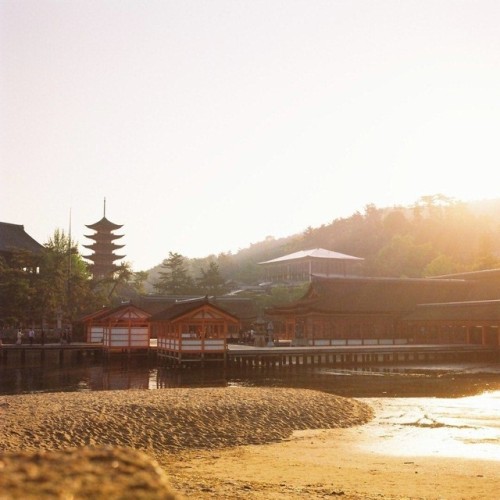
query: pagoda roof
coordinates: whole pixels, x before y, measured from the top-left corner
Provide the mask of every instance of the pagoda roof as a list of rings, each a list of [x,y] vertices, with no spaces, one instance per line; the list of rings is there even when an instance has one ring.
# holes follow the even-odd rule
[[[125,255],[105,254],[99,254],[93,253],[95,254],[86,255],[82,255],[83,258],[90,260],[94,262],[98,261],[105,260],[106,262],[104,265],[107,265],[108,260],[113,261],[125,258],[127,256]]]
[[[83,245],[82,246],[86,248],[91,249],[102,248],[103,244],[101,243],[95,242],[95,243]],[[124,244],[120,245],[115,244],[111,243],[106,243],[105,245],[112,250],[122,248],[125,246]]]
[[[119,225],[111,222],[104,216],[104,217],[94,224],[86,225],[87,228],[96,230],[97,231],[110,231],[118,229],[122,227],[123,227],[123,225]]]
[[[3,253],[11,252],[16,249],[26,250],[37,254],[41,253],[44,247],[25,232],[23,225],[14,224],[10,223],[0,222],[0,252],[5,252]]]
[[[365,259],[319,248],[316,249],[304,250],[292,253],[272,260],[262,262],[258,263],[264,265],[268,264],[281,263],[306,259],[317,259],[340,260],[362,261]]]
[[[116,239],[121,238],[125,235],[121,234],[122,235],[111,234],[106,234],[105,237],[108,240],[112,240]],[[95,233],[91,235],[84,235],[86,238],[95,240],[95,239],[99,238],[99,234]]]

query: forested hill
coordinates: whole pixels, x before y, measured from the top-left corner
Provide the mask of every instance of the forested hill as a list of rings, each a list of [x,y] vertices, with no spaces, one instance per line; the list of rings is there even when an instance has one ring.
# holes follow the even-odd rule
[[[365,259],[365,275],[372,276],[415,277],[431,276],[491,268],[500,267],[500,199],[471,202],[461,202],[442,195],[424,196],[412,206],[404,207],[378,208],[373,205],[367,205],[363,213],[357,212],[347,218],[340,218],[316,228],[310,226],[302,233],[279,239],[270,236],[265,239],[235,253],[224,253],[208,256],[203,259],[186,259],[186,266],[194,279],[214,261],[218,266],[221,274],[228,281],[245,284],[258,284],[262,279],[262,271],[258,263],[297,251],[318,248],[323,248]],[[149,284],[154,284],[162,268],[160,264],[149,271]]]

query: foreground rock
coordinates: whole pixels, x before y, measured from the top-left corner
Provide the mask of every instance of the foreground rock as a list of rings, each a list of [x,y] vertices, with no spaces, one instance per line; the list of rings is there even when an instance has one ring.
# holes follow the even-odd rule
[[[165,473],[156,462],[150,459],[146,454],[132,450],[113,448],[77,449],[55,452],[46,452],[6,454],[0,457],[0,499],[5,500],[81,499],[106,500],[114,499],[147,500],[174,500],[180,498],[172,489]]]

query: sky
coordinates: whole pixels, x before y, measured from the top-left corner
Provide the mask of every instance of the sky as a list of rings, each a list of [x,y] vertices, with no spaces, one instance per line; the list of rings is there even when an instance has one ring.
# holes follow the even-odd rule
[[[160,264],[172,250],[190,258],[237,251],[271,236],[281,238],[363,211],[368,203],[380,207],[411,205],[424,196],[440,193],[461,201],[498,198],[498,167],[500,163],[500,2],[494,0],[99,0],[0,0],[0,221],[24,225],[26,232],[44,245],[57,229],[69,230],[85,255],[93,231],[85,227],[103,218],[106,199],[106,218],[122,226],[121,251],[136,272]]]

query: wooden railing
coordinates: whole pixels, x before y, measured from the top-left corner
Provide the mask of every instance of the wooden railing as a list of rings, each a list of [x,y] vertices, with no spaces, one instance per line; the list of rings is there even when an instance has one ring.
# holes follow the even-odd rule
[[[404,345],[409,343],[407,338],[381,338],[379,339],[307,339],[308,344],[306,345],[313,346],[328,346],[365,345]]]
[[[184,353],[222,353],[226,351],[227,347],[226,339],[220,338],[181,338],[159,337],[157,342],[158,352],[165,351],[170,351]]]

